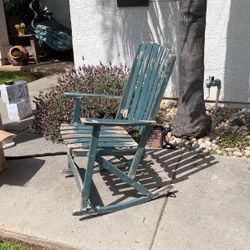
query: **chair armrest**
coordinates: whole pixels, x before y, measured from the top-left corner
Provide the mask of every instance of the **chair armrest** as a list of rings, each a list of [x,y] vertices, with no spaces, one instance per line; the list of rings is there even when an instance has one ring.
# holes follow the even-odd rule
[[[100,98],[115,99],[119,99],[123,98],[121,96],[107,95],[100,94],[84,93],[64,93],[64,96],[70,98],[74,98],[89,97]]]
[[[81,124],[91,125],[93,126],[97,125],[114,126],[137,126],[148,125],[152,125],[156,123],[156,121],[152,120],[131,120],[113,119],[104,119],[86,118],[81,118]]]

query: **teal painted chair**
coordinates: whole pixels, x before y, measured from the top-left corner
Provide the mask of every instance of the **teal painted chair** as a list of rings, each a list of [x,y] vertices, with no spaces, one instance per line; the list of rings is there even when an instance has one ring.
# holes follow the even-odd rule
[[[73,215],[96,214],[103,214],[116,211],[149,201],[167,193],[171,187],[167,186],[152,192],[143,186],[140,182],[135,180],[136,171],[145,151],[145,146],[150,134],[152,125],[156,124],[154,120],[164,93],[175,62],[176,57],[168,50],[155,43],[147,43],[145,42],[140,44],[122,97],[95,94],[73,93],[65,93],[66,97],[75,99],[75,109],[73,119],[71,124],[62,124],[60,128],[60,132],[63,139],[69,148],[68,155],[68,169],[74,176],[81,195],[81,208],[73,213]],[[96,188],[92,180],[95,161],[99,164],[101,170],[105,169],[134,189],[141,195],[128,201],[124,201],[117,204],[112,204],[104,206],[100,206],[96,200],[97,196],[96,192]],[[98,98],[121,98],[120,105],[115,119],[101,119],[79,118],[81,97]],[[128,171],[122,171],[118,166],[114,165],[106,159],[109,156],[119,157],[133,155],[133,159]],[[138,143],[128,134],[124,128],[132,126],[136,128],[140,135],[140,140]],[[80,156],[86,158],[86,169],[79,168],[75,162],[74,158]]]

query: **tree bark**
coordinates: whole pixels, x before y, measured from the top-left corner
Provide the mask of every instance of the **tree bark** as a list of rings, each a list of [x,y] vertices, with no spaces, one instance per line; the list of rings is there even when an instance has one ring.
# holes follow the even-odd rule
[[[205,38],[206,12],[207,0],[179,0],[180,15],[179,24],[180,25],[179,50],[179,97],[176,116],[173,119],[172,127],[173,133],[176,137],[185,137],[190,138],[194,137],[198,138],[207,135],[211,129],[211,119],[206,114],[205,107],[203,86],[204,76],[204,50]]]

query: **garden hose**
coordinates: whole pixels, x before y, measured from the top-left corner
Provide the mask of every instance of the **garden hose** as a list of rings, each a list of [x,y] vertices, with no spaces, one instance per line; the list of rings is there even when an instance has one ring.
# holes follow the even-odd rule
[[[51,156],[63,155],[67,155],[67,152],[65,151],[60,151],[58,152],[48,153],[32,154],[28,155],[16,156],[6,156],[5,159],[8,160],[17,160],[22,159],[37,158]]]
[[[170,143],[166,138],[167,133],[171,131],[171,127],[168,127],[160,125],[156,125],[155,124],[154,129],[159,129],[161,132],[160,144],[161,148],[166,149],[164,148],[171,149],[175,149],[176,147],[176,146]],[[67,155],[67,152],[65,151],[58,151],[60,152],[46,153],[34,154],[18,156],[6,156],[5,159],[8,160],[17,160],[22,159],[37,158],[50,156]]]

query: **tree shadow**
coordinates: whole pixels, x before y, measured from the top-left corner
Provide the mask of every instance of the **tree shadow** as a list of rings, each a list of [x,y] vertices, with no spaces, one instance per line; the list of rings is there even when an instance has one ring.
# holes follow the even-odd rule
[[[125,61],[126,64],[131,65],[135,55],[138,44],[144,41],[150,41],[157,42],[170,49],[177,55],[177,48],[178,18],[178,7],[176,2],[151,2],[149,7],[141,7],[117,8],[116,1],[102,1],[103,3],[98,6],[97,10],[102,17],[102,23],[103,43],[105,47],[106,56],[107,60],[114,62],[121,62]],[[176,65],[171,76],[172,86],[169,86],[174,95],[177,96],[178,76],[177,67],[178,69],[177,62]]]
[[[15,186],[19,186],[23,187],[27,186],[29,181],[33,178],[43,165],[45,162],[44,160],[33,158],[29,158],[31,159],[22,159],[20,163],[20,160],[7,160],[6,163],[7,167],[4,171],[4,172],[0,174],[0,187],[4,185]]]
[[[224,85],[224,99],[227,101],[243,102],[248,103],[250,102],[250,72],[249,74],[250,64],[249,48],[250,36],[249,24],[250,0],[243,0],[241,1],[231,1],[230,13],[227,31],[227,44],[225,66]]]

